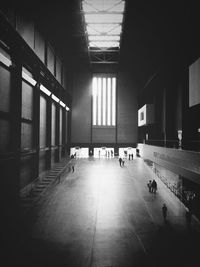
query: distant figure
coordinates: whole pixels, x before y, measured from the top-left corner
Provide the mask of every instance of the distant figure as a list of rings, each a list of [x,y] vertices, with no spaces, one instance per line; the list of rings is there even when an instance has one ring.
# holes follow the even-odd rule
[[[157,189],[157,183],[154,179],[152,182],[151,188],[152,186],[152,191],[150,192],[156,193]]]
[[[123,157],[122,161],[122,165],[124,168],[125,159]]]
[[[131,154],[129,154],[129,161],[131,158]]]
[[[133,152],[131,155],[133,161]]]
[[[113,157],[113,150],[111,150],[111,157]]]
[[[99,157],[100,159],[100,154],[101,154],[100,150],[98,151]]]
[[[74,172],[74,165],[72,165],[72,172]]]
[[[149,192],[151,192],[152,188],[152,181],[150,179],[148,183],[147,184],[148,189],[149,187]]]
[[[108,150],[108,157],[110,157],[110,152]]]
[[[122,164],[122,158],[120,156],[119,161],[120,167]]]
[[[162,212],[165,223],[166,222],[167,214],[167,208],[166,204],[163,204],[162,208]]]
[[[185,214],[186,218],[186,224],[188,229],[190,229],[191,225],[192,214],[190,210],[188,209],[187,209]]]

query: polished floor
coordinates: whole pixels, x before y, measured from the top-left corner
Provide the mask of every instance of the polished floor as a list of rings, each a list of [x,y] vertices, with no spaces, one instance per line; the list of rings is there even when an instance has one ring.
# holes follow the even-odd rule
[[[181,203],[160,180],[156,179],[158,186],[157,194],[148,193],[147,181],[155,176],[140,157],[126,162],[124,167],[120,167],[117,157],[114,159],[75,159],[75,171],[64,175],[60,182],[51,187],[43,198],[41,198],[29,217],[26,237],[21,240],[15,262],[22,266],[45,266],[94,267],[169,266],[200,266],[199,241],[200,228],[198,221],[193,217],[190,230],[186,227],[185,208]],[[163,220],[161,208],[164,202],[168,206],[167,222]]]

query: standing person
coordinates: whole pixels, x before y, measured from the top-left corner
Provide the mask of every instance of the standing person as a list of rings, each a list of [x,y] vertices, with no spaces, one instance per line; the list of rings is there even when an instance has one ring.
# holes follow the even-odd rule
[[[111,157],[113,157],[113,150],[111,150]]]
[[[123,157],[122,161],[122,165],[124,168],[125,159]]]
[[[155,193],[156,193],[157,187],[157,183],[154,179],[152,182],[152,192]]]
[[[119,157],[119,162],[121,168],[122,163],[122,159],[123,158]]]
[[[148,183],[147,184],[147,185],[149,189],[149,192],[151,192],[152,188],[152,181],[150,179]]]
[[[163,204],[162,208],[162,212],[165,223],[166,222],[167,214],[167,208],[166,204]]]
[[[72,172],[74,172],[74,165],[72,165]]]

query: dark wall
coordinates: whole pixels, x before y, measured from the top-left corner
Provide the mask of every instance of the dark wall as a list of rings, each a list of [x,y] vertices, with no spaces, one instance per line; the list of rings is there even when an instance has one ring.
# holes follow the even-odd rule
[[[92,78],[91,73],[87,72],[79,72],[74,74],[73,86],[72,103],[72,113],[71,136],[71,142],[74,143],[90,143],[91,141],[91,112],[92,90]]]
[[[131,74],[130,73],[120,72],[118,74],[117,97],[117,142],[120,143],[137,143],[138,123],[138,109],[137,90],[137,86],[134,81]]]

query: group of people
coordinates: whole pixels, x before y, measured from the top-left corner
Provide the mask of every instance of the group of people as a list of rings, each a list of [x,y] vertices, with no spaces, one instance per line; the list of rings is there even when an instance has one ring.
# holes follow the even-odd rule
[[[149,192],[154,193],[156,193],[157,189],[157,183],[154,179],[152,182],[150,179],[147,185],[149,190]]]

